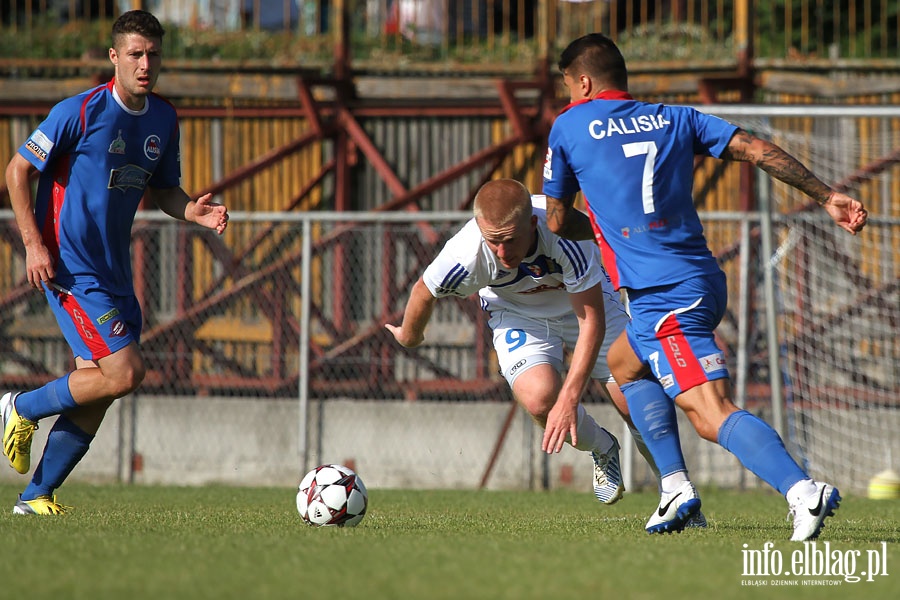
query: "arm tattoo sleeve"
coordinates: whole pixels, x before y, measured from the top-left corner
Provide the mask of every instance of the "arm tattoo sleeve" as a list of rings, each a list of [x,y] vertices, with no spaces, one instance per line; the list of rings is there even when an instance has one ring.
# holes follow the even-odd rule
[[[815,200],[818,204],[823,205],[831,195],[832,189],[814,175],[811,171],[795,158],[778,146],[772,143],[758,138],[740,129],[732,139],[722,156],[735,160],[751,162],[774,178],[787,184],[803,192]]]

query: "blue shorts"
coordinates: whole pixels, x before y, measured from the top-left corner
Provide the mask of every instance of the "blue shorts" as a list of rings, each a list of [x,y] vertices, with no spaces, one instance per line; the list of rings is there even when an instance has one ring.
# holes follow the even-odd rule
[[[632,319],[626,329],[628,339],[635,353],[648,365],[671,399],[696,386],[712,380],[729,377],[723,351],[717,345],[714,332],[725,313],[727,301],[726,279],[724,273],[714,275],[698,276],[676,284],[641,290],[628,290],[627,295]]]
[[[76,284],[66,289],[52,283],[45,286],[45,294],[62,332],[75,356],[88,360],[99,360],[125,347],[133,341],[139,344],[142,325],[142,312],[136,296],[113,296],[95,284]]]

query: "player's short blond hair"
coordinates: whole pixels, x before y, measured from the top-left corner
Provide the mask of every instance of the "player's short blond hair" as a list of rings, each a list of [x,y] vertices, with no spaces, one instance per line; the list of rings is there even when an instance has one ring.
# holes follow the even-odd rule
[[[523,221],[532,217],[532,209],[531,194],[524,185],[514,179],[499,179],[488,182],[480,188],[475,197],[473,205],[473,212],[476,220],[489,222],[495,226],[502,226],[514,222]]]

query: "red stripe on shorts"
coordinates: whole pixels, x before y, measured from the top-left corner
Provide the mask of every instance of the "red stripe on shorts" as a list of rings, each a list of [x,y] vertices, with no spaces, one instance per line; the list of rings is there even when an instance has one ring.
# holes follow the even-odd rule
[[[61,294],[61,304],[63,308],[69,315],[82,340],[90,351],[92,360],[97,360],[111,354],[111,351],[106,342],[97,329],[92,321],[80,306],[74,296],[66,294]]]
[[[680,327],[676,314],[670,314],[663,322],[657,332],[657,337],[672,369],[674,377],[682,393],[709,380],[700,362],[694,354]]]

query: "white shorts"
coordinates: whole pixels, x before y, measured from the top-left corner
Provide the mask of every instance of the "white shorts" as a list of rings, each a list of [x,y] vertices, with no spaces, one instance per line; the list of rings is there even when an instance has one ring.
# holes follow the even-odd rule
[[[488,322],[493,331],[493,341],[501,372],[511,387],[518,376],[528,369],[538,364],[549,364],[558,371],[563,371],[565,349],[573,350],[579,333],[578,319],[573,313],[554,319],[531,318],[507,311],[493,311]],[[624,329],[629,319],[621,305],[614,304],[607,307],[606,316],[606,334],[591,376],[596,379],[608,382],[613,381],[605,356],[610,346]]]

